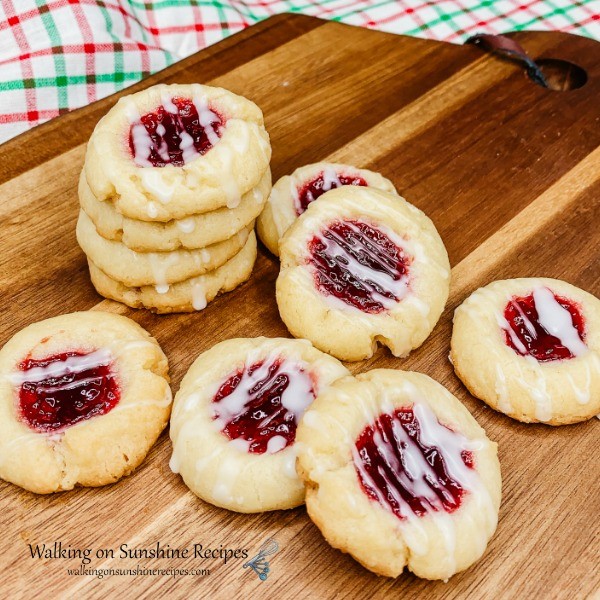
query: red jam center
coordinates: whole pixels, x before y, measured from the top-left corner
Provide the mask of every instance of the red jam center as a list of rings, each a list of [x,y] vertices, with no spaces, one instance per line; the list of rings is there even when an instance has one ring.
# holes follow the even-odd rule
[[[19,365],[19,376],[21,383],[19,391],[19,405],[21,417],[32,429],[42,432],[54,432],[96,416],[106,414],[118,403],[120,395],[118,384],[106,354],[99,351],[87,353],[73,351],[54,355],[41,360],[27,359]],[[99,353],[105,360],[95,358]]]
[[[511,331],[504,330],[506,344],[521,355],[530,355],[540,362],[574,358],[573,353],[561,343],[561,340],[548,332],[539,321],[539,317],[533,294],[523,297],[514,297],[505,307],[504,316],[509,326]],[[556,301],[570,313],[573,326],[576,330],[582,343],[585,336],[585,330],[583,317],[574,303],[565,298],[559,297],[553,294]]]
[[[421,439],[421,425],[411,408],[402,408],[391,414],[383,413],[373,424],[366,427],[356,441],[355,468],[362,488],[367,496],[383,505],[401,519],[406,518],[408,509],[418,516],[443,508],[447,512],[452,512],[458,508],[465,493],[464,488],[450,476],[444,451],[439,447],[424,444]],[[463,449],[457,456],[468,468],[474,468],[473,453]],[[439,424],[449,435],[453,435],[452,431]]]
[[[296,206],[296,211],[298,216],[306,210],[309,204],[328,191],[343,186],[350,185],[368,187],[367,182],[361,177],[342,174],[337,174],[331,178],[326,177],[325,173],[321,173],[318,177],[304,184],[298,191],[298,200]]]
[[[314,399],[315,395],[312,379],[304,369],[281,358],[268,358],[263,361],[257,362],[237,372],[222,384],[213,400],[215,419],[219,420],[224,434],[231,440],[243,440],[248,443],[247,451],[254,454],[275,453],[294,443],[296,434],[297,423],[304,411]]]
[[[169,164],[179,167],[198,155],[202,155],[209,151],[222,133],[223,120],[213,109],[203,108],[200,115],[195,104],[190,99],[175,97],[170,100],[178,112],[171,112],[161,105],[155,111],[144,114],[140,119],[144,129],[140,128],[139,124],[132,124],[129,136],[129,146],[137,166],[163,167]]]
[[[308,245],[310,255],[307,262],[314,267],[314,278],[317,289],[326,295],[331,295],[364,312],[376,314],[396,303],[406,293],[408,267],[411,262],[402,249],[380,230],[360,221],[338,221],[332,223],[318,235],[314,236]]]

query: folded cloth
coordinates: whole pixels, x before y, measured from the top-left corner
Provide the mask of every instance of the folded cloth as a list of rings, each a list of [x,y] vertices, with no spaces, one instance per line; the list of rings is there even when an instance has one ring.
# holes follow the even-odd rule
[[[600,0],[581,0],[577,2],[562,0],[533,1],[529,0],[403,0],[327,0],[306,2],[301,0],[155,0],[3,0],[0,4],[0,143],[42,122],[111,94],[155,72],[252,24],[278,13],[295,12],[384,31],[460,43],[475,33],[499,33],[521,29],[560,30],[600,39]]]

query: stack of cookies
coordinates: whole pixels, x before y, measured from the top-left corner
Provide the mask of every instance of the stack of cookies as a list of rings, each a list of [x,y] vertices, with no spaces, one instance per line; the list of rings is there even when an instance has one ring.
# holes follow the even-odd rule
[[[77,240],[87,256],[93,285],[100,294],[136,308],[143,307],[159,313],[200,311],[219,293],[231,290],[249,278],[256,258],[255,222],[271,191],[270,145],[260,109],[252,102],[223,89],[193,84],[189,85],[159,85],[121,99],[98,123],[89,141],[79,185],[80,214],[77,226]]]

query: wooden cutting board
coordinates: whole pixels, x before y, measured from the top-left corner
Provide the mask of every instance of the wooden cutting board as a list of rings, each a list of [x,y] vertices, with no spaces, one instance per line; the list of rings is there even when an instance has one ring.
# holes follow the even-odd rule
[[[406,573],[395,580],[379,578],[328,545],[302,509],[251,516],[222,511],[197,499],[168,468],[171,444],[165,432],[137,472],[115,485],[40,497],[1,483],[0,595],[4,597],[118,597],[231,598],[590,598],[600,591],[598,420],[562,428],[520,424],[494,412],[469,395],[455,376],[447,359],[453,309],[474,289],[496,279],[521,276],[557,276],[600,296],[600,218],[600,43],[560,33],[521,33],[514,36],[535,57],[569,60],[586,70],[589,81],[581,88],[561,93],[533,85],[518,66],[483,54],[476,48],[395,36],[299,16],[283,15],[268,20],[150,77],[129,92],[160,82],[198,82],[223,86],[252,99],[263,109],[273,145],[273,171],[275,179],[303,164],[328,159],[377,170],[393,181],[403,195],[432,217],[447,247],[453,267],[451,293],[446,312],[430,338],[408,358],[400,361],[381,348],[371,360],[349,366],[354,373],[379,366],[421,371],[437,379],[461,399],[499,447],[504,486],[498,530],[481,562],[447,582],[426,582]],[[241,336],[287,336],[273,297],[278,263],[262,249],[251,281],[194,315],[157,316],[99,298],[89,282],[85,259],[75,241],[76,185],[87,139],[98,119],[116,102],[117,95],[54,120],[0,147],[0,344],[33,321],[76,310],[93,309],[127,314],[156,336],[170,359],[173,391],[195,356],[223,339]],[[268,537],[275,537],[281,550],[271,557],[269,580],[263,582],[239,560],[119,559],[119,545],[151,549],[157,542],[174,547],[244,548],[253,556]],[[56,543],[68,548],[115,549],[115,559],[93,558],[90,568],[191,568],[211,571],[203,576],[69,576],[66,568],[78,568],[80,560],[32,559],[27,544]]]

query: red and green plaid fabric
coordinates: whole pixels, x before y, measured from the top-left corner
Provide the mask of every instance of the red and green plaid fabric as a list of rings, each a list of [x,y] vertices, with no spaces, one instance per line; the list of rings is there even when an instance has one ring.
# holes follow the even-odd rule
[[[144,77],[269,16],[284,12],[300,13],[390,32],[461,43],[474,33],[497,33],[526,29],[560,30],[600,39],[600,0],[569,2],[562,0],[451,0],[433,1],[411,0],[215,0],[0,0],[0,143],[42,122],[120,90]]]

